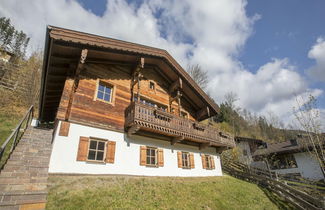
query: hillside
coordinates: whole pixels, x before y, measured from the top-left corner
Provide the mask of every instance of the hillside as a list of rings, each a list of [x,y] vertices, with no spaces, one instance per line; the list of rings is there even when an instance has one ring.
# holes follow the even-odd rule
[[[278,206],[271,202],[270,194],[264,191],[256,185],[239,180],[226,175],[222,177],[181,178],[167,177],[169,178],[158,177],[134,177],[120,176],[116,177],[112,176],[81,176],[49,177],[50,186],[47,209],[132,209],[278,209]],[[286,204],[278,200],[276,202],[281,208],[287,208]]]

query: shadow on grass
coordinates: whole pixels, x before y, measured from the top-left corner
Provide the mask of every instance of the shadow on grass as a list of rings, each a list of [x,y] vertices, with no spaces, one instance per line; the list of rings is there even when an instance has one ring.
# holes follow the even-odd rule
[[[296,209],[294,206],[287,202],[283,199],[279,197],[279,196],[265,188],[259,185],[258,185],[259,187],[270,200],[281,210]]]

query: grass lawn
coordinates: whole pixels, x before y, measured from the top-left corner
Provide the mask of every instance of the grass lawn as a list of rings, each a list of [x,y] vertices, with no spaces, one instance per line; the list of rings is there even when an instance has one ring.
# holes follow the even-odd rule
[[[286,204],[277,200],[278,206],[270,201],[274,199],[274,196],[260,189],[257,185],[242,181],[226,175],[222,177],[179,178],[171,177],[139,177],[117,176],[57,176],[49,178],[50,188],[48,198],[47,209],[148,209],[251,209],[278,209],[278,207]]]

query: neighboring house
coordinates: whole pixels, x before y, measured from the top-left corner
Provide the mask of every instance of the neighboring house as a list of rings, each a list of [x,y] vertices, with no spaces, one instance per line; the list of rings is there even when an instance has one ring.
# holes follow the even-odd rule
[[[257,149],[266,148],[267,146],[267,144],[263,141],[259,139],[243,137],[236,136],[235,139],[235,141],[238,153],[238,161],[239,161],[245,164],[250,165],[253,161],[252,155]]]
[[[220,153],[224,150],[235,146],[233,137],[215,128],[199,122],[219,113],[219,108],[190,77],[172,57],[164,50],[108,38],[50,26],[47,30],[39,112],[39,122],[44,123],[54,122],[55,126],[52,151],[49,168],[49,173],[106,174],[122,174],[156,176],[221,176]]]
[[[262,167],[260,168],[268,169],[268,167],[271,171],[275,171],[281,174],[298,175],[305,178],[313,180],[320,180],[325,178],[321,170],[319,163],[313,156],[306,148],[302,143],[304,137],[298,137],[292,140],[273,144],[267,144],[267,148],[263,149],[259,149],[254,152],[253,156],[254,162],[252,162],[251,166]]]

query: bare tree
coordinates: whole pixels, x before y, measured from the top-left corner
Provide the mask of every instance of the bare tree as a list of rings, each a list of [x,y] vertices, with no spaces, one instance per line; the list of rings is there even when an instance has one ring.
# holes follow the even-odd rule
[[[194,81],[203,89],[205,89],[207,85],[208,80],[207,71],[205,71],[197,64],[195,65],[188,66],[188,67],[187,71]]]
[[[317,106],[317,101],[315,97],[310,94],[307,100],[302,97],[298,98],[297,96],[296,99],[297,107],[294,107],[294,114],[297,121],[299,125],[306,133],[306,138],[302,138],[301,144],[307,149],[309,153],[313,155],[318,162],[321,168],[323,174],[325,177],[325,169],[324,165],[325,161],[325,157],[323,147],[325,139],[322,139],[321,130],[320,112]]]

